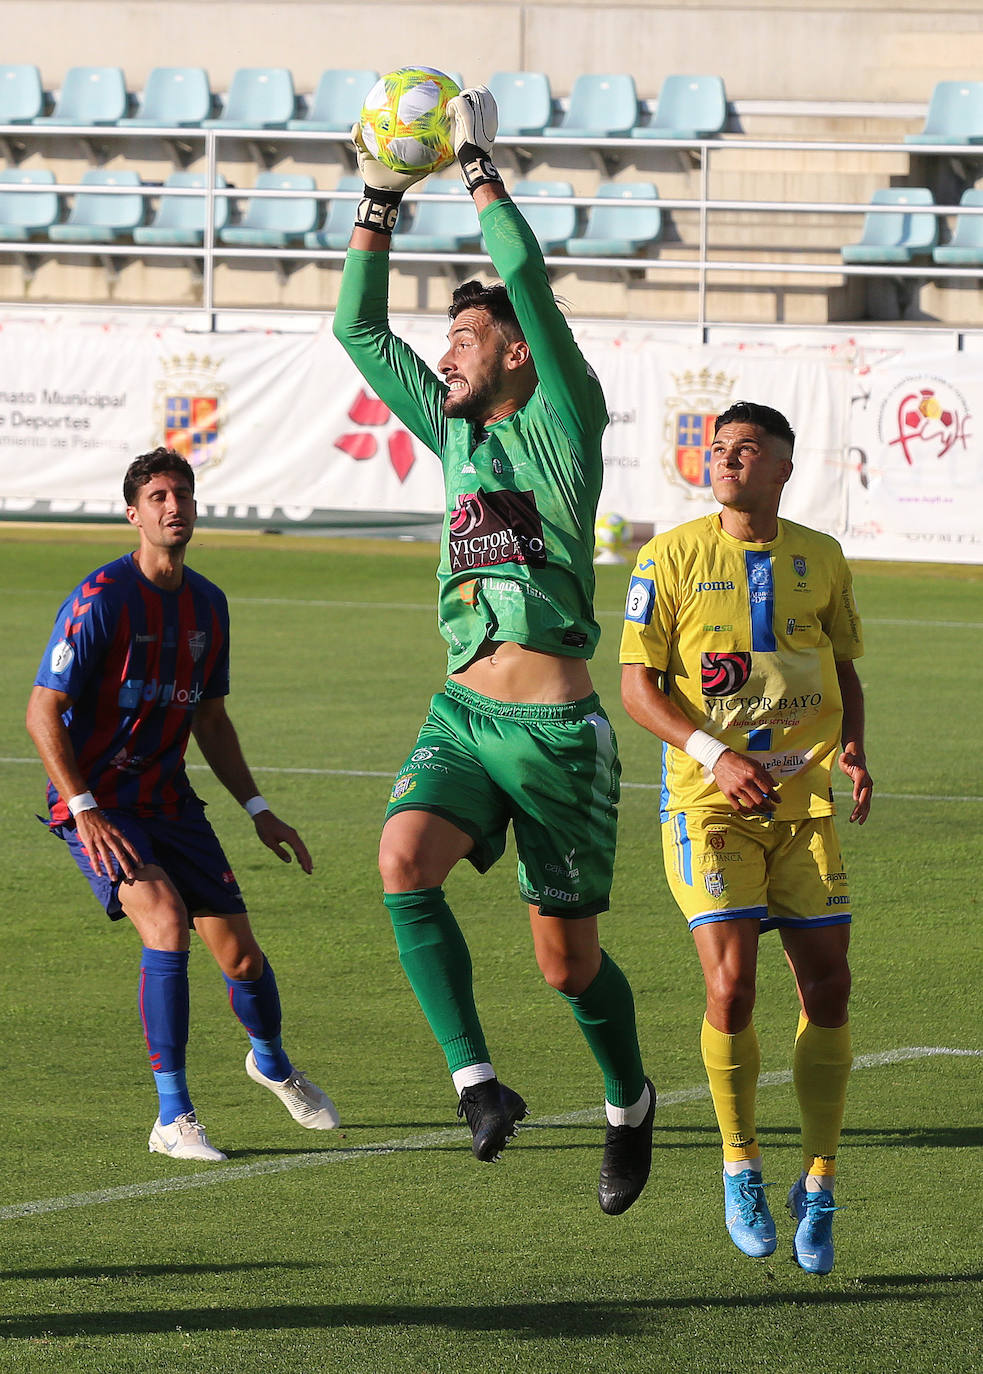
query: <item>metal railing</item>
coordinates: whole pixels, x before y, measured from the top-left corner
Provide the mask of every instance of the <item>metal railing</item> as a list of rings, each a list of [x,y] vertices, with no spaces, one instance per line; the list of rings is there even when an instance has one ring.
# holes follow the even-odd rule
[[[876,142],[761,139],[738,137],[699,140],[610,138],[591,139],[536,136],[502,136],[498,145],[523,151],[572,149],[597,153],[611,168],[630,151],[636,169],[653,149],[687,155],[699,171],[700,196],[624,201],[626,206],[695,212],[699,229],[694,243],[658,241],[646,253],[622,257],[546,254],[549,269],[598,269],[613,273],[687,274],[696,282],[696,318],[678,322],[694,325],[703,337],[708,328],[744,322],[708,319],[706,293],[713,277],[750,273],[760,277],[881,277],[943,281],[982,281],[983,268],[943,266],[929,259],[922,263],[880,265],[715,256],[710,243],[711,218],[716,212],[822,216],[906,214],[944,218],[983,215],[983,209],[953,204],[913,205],[711,198],[711,164],[747,151],[797,152],[806,166],[811,155],[830,153],[943,157],[983,165],[983,147]],[[131,259],[179,259],[200,265],[201,299],[199,304],[139,303],[9,300],[0,304],[12,309],[74,310],[205,316],[212,327],[218,314],[325,314],[323,306],[222,305],[215,297],[215,267],[219,261],[267,260],[281,264],[343,261],[346,250],[293,245],[273,248],[224,245],[216,233],[216,205],[220,199],[239,201],[259,199],[358,200],[358,191],[217,186],[218,154],[222,143],[264,147],[319,143],[350,146],[347,133],[315,133],[275,129],[241,130],[59,126],[48,129],[21,125],[0,125],[0,147],[35,147],[50,139],[77,139],[89,146],[124,141],[160,141],[201,149],[205,162],[204,187],[178,187],[158,182],[119,186],[90,183],[0,183],[0,193],[32,195],[139,195],[148,201],[162,196],[206,198],[203,240],[200,246],[135,244],[121,240],[66,243],[38,237],[25,241],[0,239],[0,254],[14,255],[24,263],[34,257],[97,256],[110,262]],[[392,251],[393,263],[460,268],[487,265],[487,256],[479,251],[447,252]],[[586,207],[614,204],[611,198],[575,195],[568,197],[516,197],[517,204]],[[424,197],[410,192],[406,201],[460,202],[460,198],[431,192]]]

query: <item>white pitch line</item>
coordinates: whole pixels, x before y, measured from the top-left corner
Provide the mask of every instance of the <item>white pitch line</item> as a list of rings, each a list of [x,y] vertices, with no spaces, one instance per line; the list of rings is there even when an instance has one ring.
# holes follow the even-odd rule
[[[339,1150],[329,1150],[214,1169],[182,1177],[174,1177],[10,1205],[0,1209],[0,1221],[108,1203],[155,1197],[168,1193],[185,1191],[263,1176],[448,1145],[466,1139],[468,1134],[463,1128],[451,1127],[421,1135]],[[877,1067],[936,1056],[961,1057],[983,1057],[983,1051],[945,1047],[906,1047],[855,1057],[853,1070]],[[521,1129],[544,1129],[603,1120],[603,1107],[593,1107],[538,1120]],[[710,1096],[705,1084],[659,1094],[659,1108],[699,1100]],[[792,1072],[787,1070],[762,1074],[758,1081],[760,1088],[791,1083]]]
[[[436,613],[436,603],[401,603],[386,601],[366,601],[331,599],[228,596],[229,604],[248,606],[294,606],[302,608],[373,610],[397,612],[412,611]],[[865,626],[909,626],[921,629],[983,630],[983,622],[897,618],[880,618],[863,616],[862,621]],[[8,600],[11,595],[45,596],[50,598],[51,593],[43,589],[15,589],[7,592]],[[623,611],[602,609],[596,612],[599,618],[612,618],[623,619]]]
[[[392,780],[395,770],[369,770],[251,765],[251,772],[290,776],[360,777]],[[896,793],[876,789],[875,796],[877,800],[891,800],[948,803],[983,803],[983,795],[964,795]],[[661,791],[662,782],[634,782],[622,780],[622,790],[636,790]],[[0,757],[0,764],[38,766],[38,758],[20,757]],[[186,764],[188,771],[211,772],[207,764]],[[845,791],[837,791],[835,795],[845,803],[851,795]]]

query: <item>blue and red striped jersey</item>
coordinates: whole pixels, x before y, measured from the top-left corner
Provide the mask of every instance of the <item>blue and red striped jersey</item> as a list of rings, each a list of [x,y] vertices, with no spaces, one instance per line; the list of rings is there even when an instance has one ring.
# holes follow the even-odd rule
[[[144,816],[175,814],[193,793],[184,764],[194,709],[199,701],[229,694],[229,621],[227,600],[220,588],[187,567],[179,591],[160,590],[143,576],[129,553],[91,573],[62,604],[35,681],[37,685],[66,693],[73,703],[63,716],[88,787],[102,807],[127,809]],[[67,804],[49,781],[48,802],[53,826],[69,819]]]

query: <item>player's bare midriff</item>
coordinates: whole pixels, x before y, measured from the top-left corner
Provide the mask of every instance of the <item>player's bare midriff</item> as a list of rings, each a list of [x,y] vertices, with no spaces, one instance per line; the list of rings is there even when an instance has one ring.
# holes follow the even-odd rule
[[[594,691],[586,660],[532,650],[513,642],[486,643],[480,654],[465,668],[451,675],[451,679],[494,701],[556,704],[582,700]]]

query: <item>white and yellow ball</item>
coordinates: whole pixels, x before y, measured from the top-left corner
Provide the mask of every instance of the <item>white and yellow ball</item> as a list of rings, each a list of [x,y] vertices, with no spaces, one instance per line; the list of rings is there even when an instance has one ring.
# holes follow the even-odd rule
[[[369,153],[394,171],[410,174],[417,172],[435,172],[449,165],[454,159],[451,124],[446,108],[448,101],[460,93],[458,85],[442,72],[426,67],[404,67],[383,76],[372,88],[365,100],[360,119],[362,138]]]
[[[595,522],[594,532],[595,536],[595,563],[624,563],[623,550],[632,537],[632,527],[624,517],[614,512],[608,512],[598,516]]]

